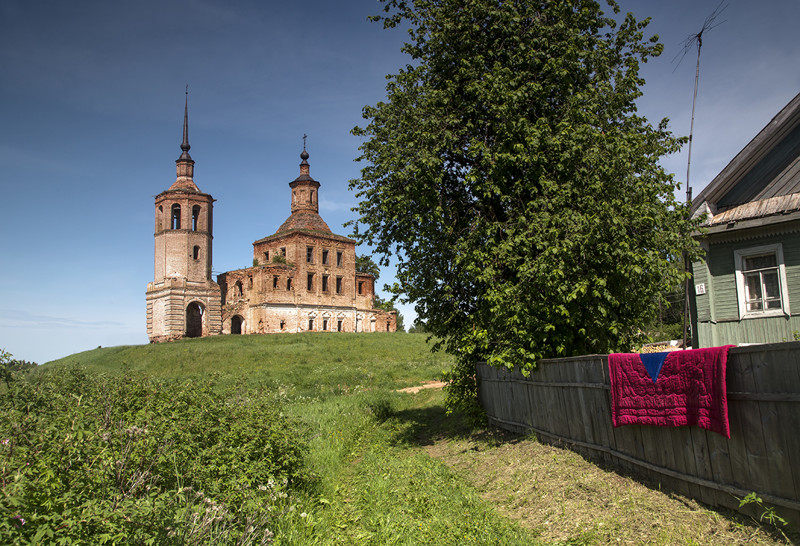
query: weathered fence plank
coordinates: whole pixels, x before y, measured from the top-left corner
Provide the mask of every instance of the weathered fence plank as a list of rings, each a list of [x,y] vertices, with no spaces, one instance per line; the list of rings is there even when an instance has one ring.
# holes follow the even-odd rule
[[[516,431],[535,431],[546,441],[564,441],[607,462],[647,473],[654,481],[710,504],[738,508],[738,498],[754,491],[800,529],[800,342],[734,348],[729,351],[727,375],[730,439],[696,427],[669,428],[631,425],[613,429],[610,416],[611,408],[607,359],[604,355],[544,360],[528,379],[517,371],[511,372],[478,365],[479,397],[491,423]]]

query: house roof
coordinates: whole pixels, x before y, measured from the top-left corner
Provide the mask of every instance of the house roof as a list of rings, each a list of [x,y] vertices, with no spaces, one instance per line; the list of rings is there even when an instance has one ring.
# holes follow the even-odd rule
[[[762,129],[700,193],[693,201],[692,212],[695,216],[702,214],[708,215],[705,224],[712,225],[787,213],[800,209],[800,94],[798,94]]]

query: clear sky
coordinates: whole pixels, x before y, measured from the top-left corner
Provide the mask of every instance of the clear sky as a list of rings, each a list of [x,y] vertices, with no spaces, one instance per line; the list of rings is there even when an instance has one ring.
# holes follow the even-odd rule
[[[106,0],[2,0],[0,10],[0,347],[23,359],[42,362],[99,346],[146,343],[144,291],[153,277],[153,197],[174,183],[181,133],[185,84],[189,84],[189,135],[197,185],[215,198],[213,273],[251,265],[253,240],[272,234],[289,214],[289,182],[297,176],[303,134],[307,134],[312,176],[321,182],[320,213],[335,232],[348,235],[342,224],[353,217],[354,196],[347,188],[348,179],[358,177],[358,141],[349,131],[361,121],[361,108],[385,98],[385,77],[407,61],[398,49],[406,36],[403,30],[386,31],[365,18],[381,9],[377,0],[281,2],[262,0],[228,2],[223,0],[110,2]],[[704,35],[691,178],[696,195],[800,89],[800,42],[796,38],[800,12],[799,0],[731,0],[718,20],[721,24]],[[688,135],[696,56],[693,49],[679,65],[673,60],[687,37],[698,31],[719,0],[629,1],[622,2],[622,10],[653,18],[648,32],[659,34],[666,52],[642,69],[647,82],[639,111],[654,122],[668,116],[673,132]],[[663,161],[683,181],[686,175],[686,151]],[[413,305],[400,305],[408,326],[414,319]],[[393,269],[385,268],[378,284],[393,281]]]

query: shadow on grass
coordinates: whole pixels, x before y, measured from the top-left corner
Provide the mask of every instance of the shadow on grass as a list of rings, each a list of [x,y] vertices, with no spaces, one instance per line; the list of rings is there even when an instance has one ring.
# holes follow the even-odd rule
[[[462,414],[448,414],[442,404],[434,404],[423,407],[400,410],[392,413],[391,420],[396,427],[394,441],[398,444],[414,446],[429,446],[441,440],[468,440],[476,446],[472,449],[479,450],[482,446],[489,447],[495,447],[507,443],[517,443],[526,437],[495,428],[479,427],[472,426]]]
[[[386,414],[384,422],[394,428],[393,441],[396,445],[415,446],[423,447],[432,446],[438,442],[467,440],[467,448],[462,452],[491,450],[502,445],[517,444],[531,438],[531,436],[512,433],[498,428],[472,426],[464,416],[456,414],[448,415],[442,404],[432,403],[425,406],[393,411]],[[682,503],[690,510],[697,509],[687,497],[687,491],[671,487],[665,483],[656,481],[632,467],[614,463],[584,450],[571,448],[567,443],[533,435],[539,443],[575,452],[585,460],[603,470],[613,472],[622,477],[636,481],[652,490],[657,490]],[[695,498],[697,505],[716,512],[733,522],[737,526],[754,530],[759,528],[770,536],[778,544],[791,543],[800,544],[800,537],[794,529],[779,529],[770,525],[760,524],[751,517],[720,506],[712,507]]]

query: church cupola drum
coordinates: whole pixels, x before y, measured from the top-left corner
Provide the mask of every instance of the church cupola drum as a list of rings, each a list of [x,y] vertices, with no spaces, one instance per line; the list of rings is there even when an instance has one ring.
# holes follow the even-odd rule
[[[155,197],[154,268],[154,281],[148,284],[146,295],[147,307],[147,330],[150,341],[161,341],[186,337],[198,337],[217,333],[221,330],[220,288],[211,278],[213,226],[213,197],[200,190],[193,180],[195,163],[189,154],[188,129],[188,91],[184,111],[182,152],[176,163],[176,180],[169,188]]]

